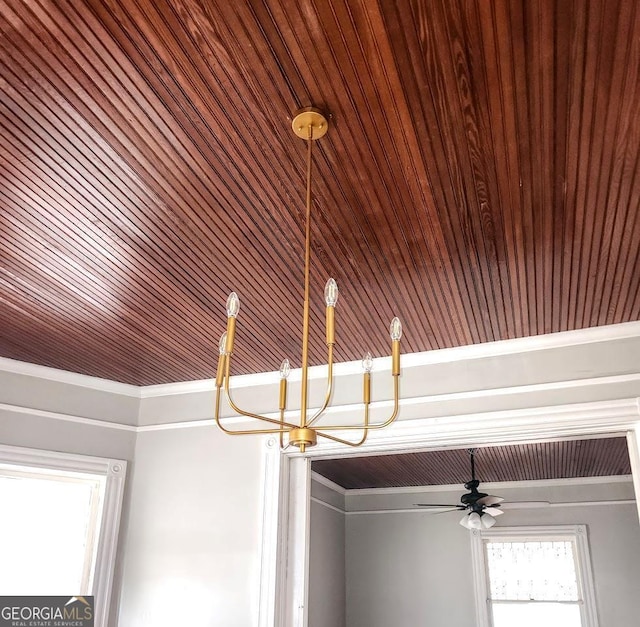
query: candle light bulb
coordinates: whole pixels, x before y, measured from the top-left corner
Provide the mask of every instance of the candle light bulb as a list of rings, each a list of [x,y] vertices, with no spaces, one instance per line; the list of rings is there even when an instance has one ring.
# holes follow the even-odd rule
[[[290,363],[288,359],[284,359],[280,367],[280,378],[284,380],[286,380],[288,377],[290,373]]]
[[[240,302],[238,296],[234,291],[229,296],[226,303],[227,315],[232,318],[236,318],[239,312],[240,308]]]
[[[362,361],[362,367],[365,373],[370,373],[372,369],[373,365],[373,361],[372,356],[370,352],[367,352]]]
[[[328,307],[333,307],[336,305],[338,298],[338,287],[336,281],[331,277],[326,283],[324,293],[326,305]]]
[[[402,336],[402,326],[400,321],[398,317],[394,317],[390,325],[390,336],[393,341],[399,341]]]
[[[219,354],[222,355],[226,354],[226,350],[227,332],[225,331],[221,336],[219,342]]]

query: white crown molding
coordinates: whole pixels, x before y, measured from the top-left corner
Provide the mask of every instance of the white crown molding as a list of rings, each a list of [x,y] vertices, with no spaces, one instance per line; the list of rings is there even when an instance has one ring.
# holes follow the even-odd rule
[[[537,509],[556,508],[579,507],[608,506],[614,506],[635,505],[636,501],[632,499],[624,500],[607,500],[591,501],[569,502],[550,502],[546,501],[515,503],[509,503],[505,512],[520,509]],[[393,514],[438,514],[443,513],[443,509],[426,509],[414,507],[412,508],[382,509],[358,510],[344,511],[345,516],[360,515]],[[331,506],[312,497],[311,500],[318,502],[329,507]],[[451,513],[455,513],[452,508]],[[464,513],[462,509],[459,513]]]
[[[344,510],[315,497],[310,497],[310,501],[317,504],[343,515],[348,514]]]
[[[640,321],[633,321],[624,323],[532,336],[436,350],[426,352],[403,355],[403,366],[408,366],[445,363],[455,361],[460,361],[557,348],[633,338],[640,336]]]
[[[35,377],[40,379],[62,383],[135,398],[141,398],[141,388],[136,386],[105,379],[76,373],[16,360],[0,357],[0,371],[8,373]]]
[[[160,431],[189,428],[210,427],[217,425],[214,419],[207,419],[167,423],[154,425],[138,426],[118,422],[114,422],[74,415],[48,411],[22,406],[3,403],[0,403],[0,411],[4,411],[68,422],[83,424],[95,427],[112,429],[138,433],[154,431]],[[231,417],[225,419],[225,424],[241,424],[247,420],[241,417]]]
[[[168,422],[156,424],[138,426],[135,430],[139,433],[179,429],[209,427],[213,426],[217,428],[215,419],[209,418],[184,421]],[[241,416],[230,416],[220,420],[225,426],[245,424],[251,419]],[[279,414],[264,414],[269,417],[279,418]]]
[[[586,485],[601,485],[633,482],[632,475],[613,475],[598,477],[580,477],[542,480],[481,483],[484,489],[496,492],[507,489],[560,487]],[[311,471],[312,480],[325,486],[343,496],[381,496],[403,494],[416,494],[444,492],[459,492],[462,484],[434,485],[384,488],[345,489],[314,471]],[[617,504],[636,501],[610,501]]]
[[[523,481],[501,482],[482,482],[482,490],[497,491],[508,489],[533,488],[542,488],[564,486],[591,485],[618,483],[632,483],[632,475],[611,475],[613,476],[584,477]],[[366,488],[345,490],[341,488],[346,496],[378,496],[402,494],[416,494],[436,492],[460,492],[462,484],[448,484],[446,485],[435,485],[377,488]],[[316,472],[312,472],[313,479],[321,483]],[[333,483],[323,477],[329,483]]]
[[[352,491],[347,490],[341,486],[332,481],[320,474],[312,470],[311,475],[312,480],[322,485],[343,496],[352,493]]]
[[[199,380],[144,386],[139,389],[140,398],[142,399],[162,397],[178,395],[204,393],[209,392],[213,393],[215,389],[215,379],[205,379]],[[236,384],[236,377],[232,377],[232,381]]]
[[[5,411],[13,413],[23,414],[55,420],[83,424],[91,426],[133,432],[137,432],[139,428],[135,426],[123,423],[114,422],[68,414],[47,411],[16,405],[0,403],[0,411]]]
[[[137,427],[136,430],[139,433],[190,428],[209,427],[217,425],[214,419],[200,419],[202,420],[197,420],[163,423],[164,424],[145,425]],[[225,419],[225,424],[231,424],[239,422],[241,421],[236,418]]]

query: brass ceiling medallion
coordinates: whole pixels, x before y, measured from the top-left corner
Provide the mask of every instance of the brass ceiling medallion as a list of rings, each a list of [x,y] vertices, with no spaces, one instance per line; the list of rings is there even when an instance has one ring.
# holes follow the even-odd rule
[[[287,359],[283,361],[280,370],[279,420],[244,411],[235,404],[230,394],[230,369],[235,335],[236,321],[240,308],[240,302],[236,293],[232,292],[227,301],[227,327],[219,342],[219,356],[216,379],[215,418],[217,424],[224,432],[233,435],[262,434],[279,434],[281,447],[294,446],[304,453],[306,448],[316,445],[319,436],[349,446],[359,446],[365,442],[370,430],[383,428],[391,424],[398,414],[399,403],[400,347],[402,328],[399,318],[395,317],[390,326],[394,402],[392,414],[386,421],[371,424],[369,413],[371,398],[370,381],[373,362],[371,354],[367,353],[363,360],[363,392],[364,414],[362,423],[357,425],[323,425],[317,424],[330,403],[333,387],[333,350],[335,342],[335,307],[338,297],[338,288],[334,279],[330,278],[325,285],[327,365],[328,375],[326,396],[322,405],[310,418],[308,408],[309,295],[311,235],[311,204],[312,147],[314,141],[325,135],[328,129],[328,119],[317,109],[310,107],[298,111],[291,122],[294,134],[307,141],[306,214],[304,277],[304,297],[302,331],[301,396],[299,425],[284,420],[287,394],[287,381],[290,371],[290,365]],[[224,420],[220,416],[220,406],[222,390],[230,407],[240,415],[268,424],[254,428],[241,430],[230,429],[223,425]],[[328,432],[352,430],[361,431],[361,436],[356,442],[340,438]],[[285,433],[288,437],[285,446]]]
[[[316,140],[325,135],[328,130],[328,121],[319,109],[311,107],[298,110],[292,121],[292,128],[295,134],[302,139],[307,140],[309,133],[309,128],[311,125],[313,132],[312,140]]]

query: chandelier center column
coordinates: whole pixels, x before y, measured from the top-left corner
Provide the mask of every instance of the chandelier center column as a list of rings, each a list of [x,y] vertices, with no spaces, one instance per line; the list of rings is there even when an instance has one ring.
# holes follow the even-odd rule
[[[312,154],[313,142],[325,134],[328,126],[327,120],[319,110],[312,108],[300,110],[293,120],[292,125],[294,131],[297,136],[307,140],[306,182],[305,249],[304,272],[304,293],[302,343],[300,429],[304,428],[307,423],[308,385],[308,372],[310,297],[310,257],[311,243],[312,165]]]

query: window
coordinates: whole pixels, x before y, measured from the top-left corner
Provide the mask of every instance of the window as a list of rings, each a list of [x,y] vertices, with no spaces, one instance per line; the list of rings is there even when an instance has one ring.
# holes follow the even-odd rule
[[[0,501],[3,513],[0,519],[0,589],[3,595],[42,595],[46,596],[91,595],[95,597],[95,625],[99,627],[106,625],[126,464],[122,461],[10,447],[0,445]]]
[[[3,468],[0,472],[0,503],[5,504],[5,514],[0,520],[0,554],[2,558],[0,569],[0,588],[4,595],[62,595],[69,594],[89,595],[95,560],[95,537],[99,527],[104,481],[103,477],[80,476],[73,473],[54,473]]]
[[[597,627],[596,615],[585,525],[564,527],[503,528],[476,532],[472,535],[474,568],[476,577],[476,595],[479,627],[510,627],[517,624],[521,627],[537,627],[541,625],[571,627]]]

